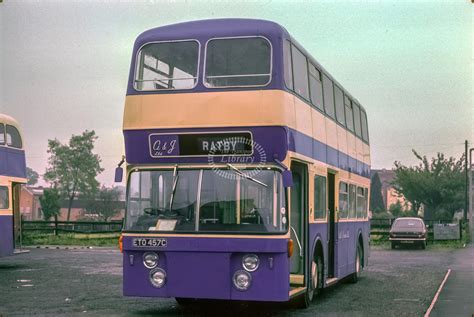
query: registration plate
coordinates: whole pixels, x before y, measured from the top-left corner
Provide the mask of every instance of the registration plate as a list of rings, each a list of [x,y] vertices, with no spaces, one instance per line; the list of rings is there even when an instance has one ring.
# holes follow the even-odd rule
[[[401,242],[401,243],[406,244],[412,244],[415,242],[412,240],[404,240],[402,241]]]
[[[167,247],[167,240],[164,238],[134,238],[132,242],[134,247]]]

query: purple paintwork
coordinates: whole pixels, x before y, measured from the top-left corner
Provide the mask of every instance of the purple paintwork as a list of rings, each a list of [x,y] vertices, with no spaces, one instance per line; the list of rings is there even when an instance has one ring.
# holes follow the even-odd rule
[[[9,176],[13,177],[26,178],[26,163],[25,154],[24,150],[15,149],[3,146],[0,146],[0,176]]]
[[[227,238],[192,237],[167,237],[167,246],[163,248],[138,248],[132,246],[132,237],[125,236],[123,241],[124,249],[123,265],[124,271],[123,292],[127,296],[170,297],[267,301],[287,301],[289,297],[289,259],[287,255],[287,239],[283,238],[273,239]],[[252,273],[252,284],[247,291],[240,291],[234,288],[232,281],[232,277],[235,272],[242,269],[242,257],[249,253],[256,253],[260,259],[259,269]],[[142,264],[142,257],[145,251],[156,251],[159,256],[159,267],[165,270],[167,275],[167,281],[164,287],[160,289],[154,288],[149,281],[149,270]],[[133,266],[130,261],[130,256],[133,256]]]
[[[1,215],[0,218],[0,257],[5,256],[12,255],[14,250],[13,233],[13,216],[9,215],[10,216]]]
[[[158,133],[205,132],[213,132],[220,131],[224,132],[233,131],[248,131],[252,132],[254,142],[262,147],[266,157],[266,162],[271,163],[275,157],[282,162],[285,158],[288,150],[302,154],[341,169],[355,173],[367,178],[370,178],[370,166],[347,155],[327,145],[300,132],[290,128],[278,126],[267,126],[265,127],[243,127],[209,128],[179,129],[158,129],[136,130],[125,130],[124,134],[127,162],[130,164],[149,164],[170,163],[174,164],[189,163],[208,163],[210,159],[206,156],[196,157],[153,157],[150,148],[152,144],[153,134]],[[259,151],[254,150],[253,163],[260,163],[262,156]],[[215,163],[222,161],[223,157],[217,157],[212,161]],[[170,141],[174,135],[169,135]]]
[[[192,157],[152,157],[150,150],[150,140],[149,135],[156,133],[169,133],[196,132],[194,133],[223,131],[227,132],[234,131],[250,131],[253,135],[253,140],[256,145],[261,145],[266,156],[266,162],[273,162],[273,158],[277,158],[282,162],[285,158],[288,150],[287,133],[287,129],[279,126],[274,126],[270,127],[246,127],[212,128],[174,129],[133,130],[125,130],[124,134],[127,162],[130,164],[146,164],[169,163],[177,164],[184,163],[205,163],[209,162],[208,156]],[[260,163],[262,158],[262,153],[255,148],[253,158],[255,163]],[[219,163],[225,157],[216,156],[212,162]]]
[[[337,234],[335,238],[334,251],[334,262],[335,270],[334,270],[336,277],[343,278],[354,272],[355,268],[355,254],[359,234],[361,235],[363,243],[364,261],[364,265],[367,265],[369,253],[369,241],[370,223],[367,221],[362,221],[340,222],[335,223],[335,231]],[[328,224],[326,223],[309,224],[309,241],[311,241],[310,248],[311,253],[308,259],[308,265],[310,264],[317,241],[320,241],[323,250],[325,278],[327,277],[328,271],[328,247],[327,240]]]

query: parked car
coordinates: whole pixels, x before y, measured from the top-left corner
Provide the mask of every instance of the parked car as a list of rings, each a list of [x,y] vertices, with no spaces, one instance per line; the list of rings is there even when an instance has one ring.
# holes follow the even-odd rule
[[[419,245],[422,249],[426,249],[426,244],[427,232],[426,227],[422,219],[416,218],[402,217],[404,218],[398,218],[394,221],[390,230],[390,236],[391,246],[394,250],[396,246],[402,244],[415,244]]]

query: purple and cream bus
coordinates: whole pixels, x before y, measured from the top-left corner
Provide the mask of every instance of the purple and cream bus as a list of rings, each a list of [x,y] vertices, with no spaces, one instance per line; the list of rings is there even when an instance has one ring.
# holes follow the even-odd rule
[[[20,211],[19,204],[20,200],[21,184],[27,183],[26,174],[26,168],[25,153],[18,123],[11,117],[6,115],[0,114],[0,257],[16,254],[16,242],[18,242],[20,222]]]
[[[370,155],[366,110],[281,26],[269,21],[246,19],[218,19],[182,23],[151,29],[138,36],[134,45],[126,97],[123,126],[126,154],[127,208],[121,243],[123,254],[123,291],[126,296],[173,297],[181,304],[191,303],[197,299],[210,299],[283,302],[297,297],[305,308],[319,290],[346,278],[356,281],[369,256],[369,235],[368,208]],[[119,166],[115,179],[121,181],[122,170]]]

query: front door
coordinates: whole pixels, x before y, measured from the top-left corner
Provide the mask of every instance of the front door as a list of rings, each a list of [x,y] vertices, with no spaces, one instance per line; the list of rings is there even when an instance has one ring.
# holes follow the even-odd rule
[[[328,207],[328,267],[328,277],[335,277],[335,265],[337,265],[336,260],[336,251],[335,253],[336,245],[337,231],[335,219],[336,215],[335,214],[335,174],[328,173],[327,177]]]
[[[16,183],[12,183],[12,197],[13,219],[13,243],[14,241],[13,247],[15,248],[18,246],[22,247],[21,246],[21,221],[20,206],[20,202],[21,184]]]
[[[308,186],[307,166],[301,163],[293,162],[291,166],[291,170],[293,175],[293,185],[291,189],[291,208],[290,212],[291,238],[294,243],[294,251],[290,261],[290,272],[293,274],[304,274],[305,238],[305,227],[308,204],[307,200],[308,198],[307,190]]]

